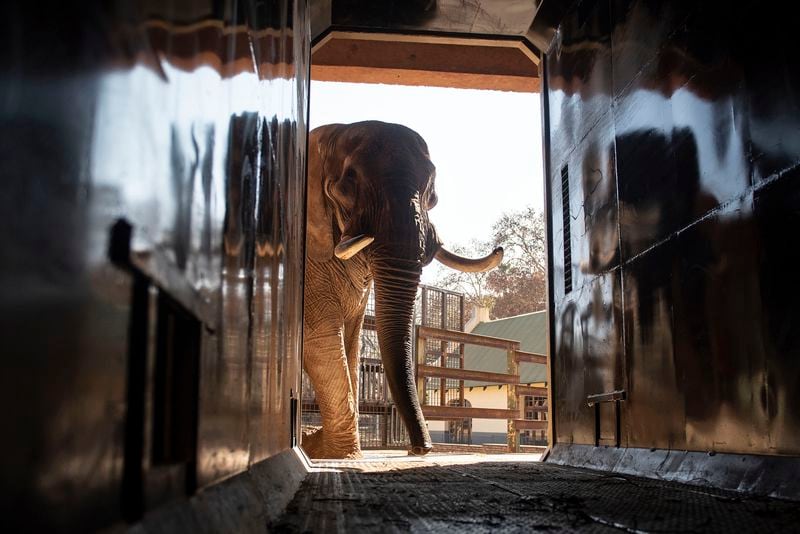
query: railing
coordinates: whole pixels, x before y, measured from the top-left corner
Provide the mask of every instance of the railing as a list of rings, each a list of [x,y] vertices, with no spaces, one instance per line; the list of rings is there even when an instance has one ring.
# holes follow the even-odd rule
[[[509,452],[518,452],[520,448],[519,432],[523,430],[543,430],[548,428],[548,420],[531,420],[522,418],[520,397],[529,396],[547,396],[547,388],[535,387],[520,384],[519,364],[524,363],[547,364],[547,355],[526,352],[520,350],[520,343],[516,341],[424,326],[417,326],[417,387],[423,413],[427,418],[435,420],[459,420],[467,418],[496,419],[504,419],[508,420],[507,431],[507,440]],[[432,405],[426,404],[425,385],[425,378],[455,379],[460,381],[463,389],[463,380],[474,380],[508,385],[507,409]],[[426,340],[434,340],[475,345],[506,350],[507,373],[499,373],[428,365],[426,358]],[[528,410],[547,412],[547,405],[530,408]]]

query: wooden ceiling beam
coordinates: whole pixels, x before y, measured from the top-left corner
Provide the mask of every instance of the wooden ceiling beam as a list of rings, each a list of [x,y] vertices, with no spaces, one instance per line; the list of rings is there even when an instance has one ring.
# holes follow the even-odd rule
[[[312,80],[329,81],[484,89],[529,92],[539,92],[538,59],[522,42],[507,40],[473,39],[458,37],[441,37],[426,35],[407,35],[343,32],[331,32],[315,46],[312,55]]]

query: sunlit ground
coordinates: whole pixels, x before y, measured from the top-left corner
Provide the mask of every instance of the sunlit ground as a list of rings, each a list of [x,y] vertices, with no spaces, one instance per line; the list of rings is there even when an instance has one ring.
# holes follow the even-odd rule
[[[323,459],[311,460],[312,469],[331,470],[339,466],[351,468],[357,467],[361,464],[369,464],[368,471],[376,471],[407,468],[418,468],[427,466],[462,465],[491,462],[517,463],[530,462],[539,462],[541,458],[541,453],[523,453],[493,454],[432,452],[424,456],[411,456],[404,450],[369,450],[363,451],[363,458],[356,460],[329,460]]]

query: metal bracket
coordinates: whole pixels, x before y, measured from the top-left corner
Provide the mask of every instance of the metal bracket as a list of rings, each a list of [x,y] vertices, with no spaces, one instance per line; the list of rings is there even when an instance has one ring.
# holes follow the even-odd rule
[[[620,402],[627,400],[627,395],[625,390],[616,390],[614,391],[590,395],[587,396],[587,406],[594,407],[595,419],[595,446],[599,446],[601,433],[600,422],[600,403],[607,402],[613,402],[615,410],[615,446],[620,448],[621,442],[621,429]]]

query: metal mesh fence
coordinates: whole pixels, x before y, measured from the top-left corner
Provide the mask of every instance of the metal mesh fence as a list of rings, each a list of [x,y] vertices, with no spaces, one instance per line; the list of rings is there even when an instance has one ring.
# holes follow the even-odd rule
[[[386,428],[386,418],[383,413],[359,413],[359,427],[361,443],[362,448],[366,449],[373,448],[382,448],[385,441],[384,435]]]
[[[421,324],[428,327],[459,331],[463,331],[464,323],[464,295],[441,289],[424,286],[420,290],[420,297],[418,301]],[[450,379],[436,378],[425,378],[425,404],[437,406],[461,406],[464,400],[463,391],[463,381]],[[463,368],[464,344],[428,339],[425,343],[425,364],[433,366],[451,368]]]
[[[443,434],[445,443],[472,444],[472,418],[465,418],[457,420],[448,420],[446,424],[447,431]],[[471,407],[471,403],[465,399],[461,402],[458,398],[448,401],[449,406]]]
[[[301,421],[303,427],[318,427],[322,425],[321,417],[319,411],[303,409],[301,415]]]
[[[387,421],[388,426],[386,446],[390,448],[393,447],[405,447],[409,442],[408,434],[405,426],[401,419],[396,407],[392,404]]]

